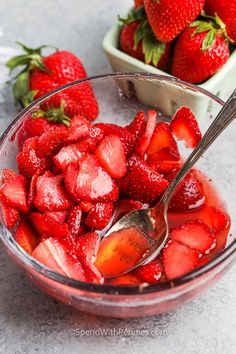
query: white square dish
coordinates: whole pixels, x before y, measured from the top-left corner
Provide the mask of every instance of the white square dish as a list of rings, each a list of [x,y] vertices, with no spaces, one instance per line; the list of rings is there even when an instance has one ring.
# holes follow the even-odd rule
[[[147,72],[152,74],[165,75],[171,76],[169,74],[128,55],[120,50],[118,45],[121,26],[116,23],[108,32],[104,38],[103,45],[104,50],[113,70],[112,71],[125,73],[140,72]],[[214,75],[202,84],[198,85],[200,87],[214,94],[225,101],[236,86],[236,49],[231,55],[226,64]],[[210,102],[204,101],[203,100],[202,96],[193,92],[189,106],[194,112],[199,120],[202,120],[206,112],[210,110]],[[154,86],[152,91],[146,90],[144,84],[135,87],[136,94],[140,101],[146,104],[152,105],[155,100],[156,93]],[[175,106],[181,104],[181,97],[176,98],[178,102],[173,102],[172,106],[165,106],[165,100],[163,100],[163,105],[162,109],[166,114],[171,115],[175,112]],[[159,88],[158,95],[162,94],[161,93]]]

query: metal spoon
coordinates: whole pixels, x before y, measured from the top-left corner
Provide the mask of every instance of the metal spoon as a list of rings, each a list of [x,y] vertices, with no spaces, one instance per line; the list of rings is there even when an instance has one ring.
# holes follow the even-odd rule
[[[95,263],[97,267],[106,278],[111,278],[128,272],[143,264],[147,263],[154,259],[160,252],[164,246],[168,237],[169,230],[168,227],[167,214],[169,203],[173,194],[180,183],[194,165],[208,148],[236,117],[236,88],[233,93],[227,101],[197,146],[192,152],[182,167],[157,204],[154,208],[146,209],[136,210],[127,214],[108,230],[98,247],[97,257]]]

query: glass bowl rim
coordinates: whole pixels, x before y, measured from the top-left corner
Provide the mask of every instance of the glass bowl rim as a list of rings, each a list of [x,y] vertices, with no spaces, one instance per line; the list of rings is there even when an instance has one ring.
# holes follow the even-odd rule
[[[73,288],[94,293],[102,293],[107,295],[111,294],[116,295],[144,295],[150,293],[165,291],[169,289],[177,288],[197,278],[213,269],[223,263],[228,258],[236,252],[236,239],[222,252],[208,263],[182,276],[157,284],[137,285],[133,286],[119,285],[114,286],[112,285],[96,284],[72,279],[62,275],[46,267],[32,257],[16,242],[14,238],[5,226],[6,225],[2,225],[4,230],[6,230],[6,236],[1,231],[0,235],[3,242],[14,254],[23,263],[41,275],[46,277],[54,281]],[[115,72],[117,73],[104,74],[88,77],[59,87],[42,96],[30,104],[27,108],[23,109],[9,125],[1,136],[0,139],[0,149],[1,149],[7,135],[19,120],[30,111],[35,106],[41,103],[55,94],[66,89],[77,85],[84,82],[91,82],[102,79],[117,78],[139,78],[156,79],[160,81],[168,82],[192,90],[197,93],[200,93],[212,99],[220,105],[224,106],[224,101],[206,90],[200,87],[170,76],[153,74],[140,72],[124,73]]]

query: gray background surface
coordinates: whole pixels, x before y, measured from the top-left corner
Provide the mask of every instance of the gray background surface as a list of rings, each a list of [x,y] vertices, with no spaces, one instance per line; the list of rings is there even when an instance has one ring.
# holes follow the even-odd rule
[[[0,248],[0,353],[71,353],[163,353],[167,354],[190,353],[225,353],[230,354],[236,352],[236,280],[235,267],[213,288],[197,300],[186,305],[176,311],[160,316],[129,320],[122,320],[101,318],[76,312],[69,308],[58,303],[41,292],[13,265]],[[90,75],[109,72],[110,68],[101,48],[102,39],[107,31],[115,21],[118,13],[123,14],[132,4],[132,0],[105,0],[101,1],[91,0],[0,0],[0,63],[5,61],[1,53],[11,53],[11,48],[16,47],[15,40],[19,40],[31,46],[36,46],[47,43],[55,45],[60,48],[70,50],[79,56],[86,64],[86,69]],[[0,87],[0,128],[2,132],[15,115],[15,111],[9,89],[5,87]],[[71,329],[117,329],[126,328],[130,331],[145,329],[147,334],[143,336],[133,335],[99,335],[81,337],[69,334]],[[7,73],[1,67],[0,80]],[[156,330],[156,335],[153,335],[152,329]]]

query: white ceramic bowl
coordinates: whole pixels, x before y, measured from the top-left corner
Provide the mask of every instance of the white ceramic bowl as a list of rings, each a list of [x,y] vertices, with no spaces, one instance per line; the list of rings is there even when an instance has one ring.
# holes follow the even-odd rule
[[[106,35],[103,42],[103,47],[113,70],[113,71],[125,73],[140,72],[145,72],[162,75],[168,75],[167,73],[130,56],[120,50],[118,45],[121,26],[116,23],[109,31]],[[224,100],[228,98],[230,94],[236,86],[235,77],[236,79],[236,49],[227,62],[216,74],[199,86],[214,94]],[[193,91],[191,99],[190,106],[200,121],[204,118],[205,114],[211,110],[210,101]],[[145,104],[155,105],[157,93],[154,86],[151,90],[149,85],[148,90],[144,83],[142,85],[136,86],[134,88],[141,102]],[[167,101],[163,95],[163,111],[165,111],[167,115],[171,115],[175,112],[176,105],[181,106],[181,102],[185,100],[183,97],[176,95],[176,101],[171,105],[167,105]],[[158,89],[158,96],[163,93]],[[165,96],[166,94],[166,88],[165,90]]]

